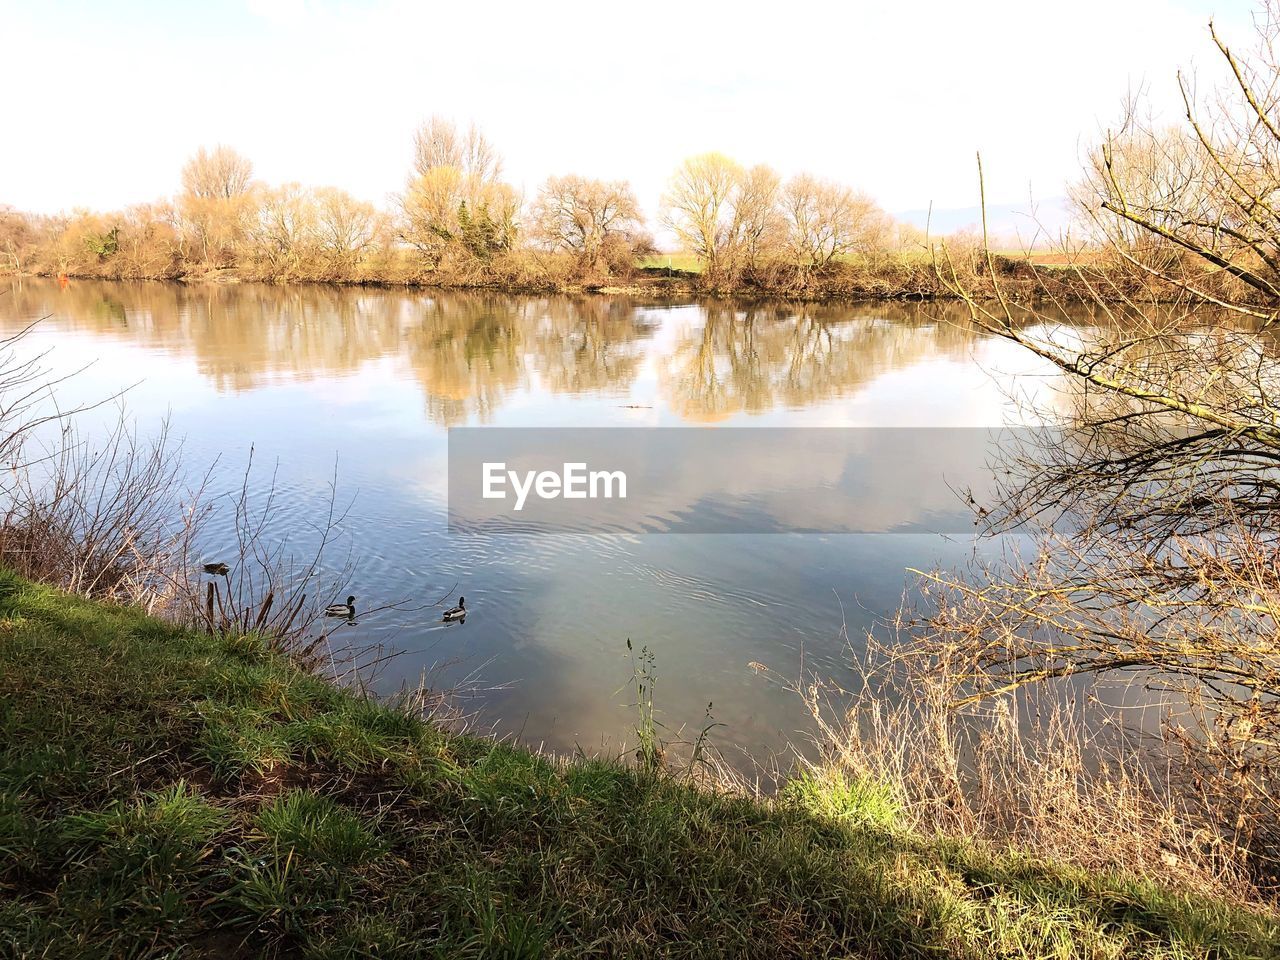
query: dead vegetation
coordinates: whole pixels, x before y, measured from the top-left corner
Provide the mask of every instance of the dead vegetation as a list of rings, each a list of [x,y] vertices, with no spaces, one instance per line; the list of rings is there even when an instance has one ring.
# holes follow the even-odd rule
[[[1081,194],[1113,256],[1158,287],[1126,287],[1079,266],[1076,276],[1091,294],[1098,322],[1091,330],[1067,329],[1048,310],[1014,311],[997,281],[991,298],[974,289],[946,250],[939,269],[979,329],[1019,344],[1065,373],[1063,393],[1035,413],[1048,427],[1004,452],[1002,492],[978,511],[988,533],[1021,533],[1024,547],[966,569],[924,573],[891,645],[871,644],[877,684],[858,688],[849,713],[822,723],[832,768],[885,785],[919,820],[949,832],[1018,844],[1058,857],[1175,877],[1197,888],[1247,889],[1271,897],[1280,885],[1280,810],[1275,799],[1280,763],[1280,526],[1280,429],[1273,400],[1280,372],[1274,323],[1280,312],[1280,223],[1268,200],[1280,185],[1279,72],[1269,52],[1280,24],[1270,3],[1258,21],[1257,49],[1240,57],[1213,35],[1226,68],[1223,87],[1199,99],[1185,80],[1189,136],[1143,127],[1127,112],[1121,136],[1106,137]],[[906,705],[896,708],[875,690],[896,691]],[[1125,718],[1145,721],[1146,736],[1126,729]],[[804,688],[816,714],[820,687]],[[984,249],[989,276],[998,276],[994,257]]]
[[[325,501],[316,504],[317,519],[294,531],[281,515],[274,475],[264,484],[256,481],[252,449],[238,488],[219,494],[214,467],[194,477],[166,423],[145,439],[121,403],[103,427],[82,425],[85,416],[105,405],[64,409],[56,398],[62,380],[49,377],[39,356],[22,357],[27,329],[0,344],[0,446],[7,469],[0,477],[0,564],[23,576],[87,598],[138,608],[179,625],[231,640],[243,636],[289,656],[300,665],[343,682],[366,683],[391,654],[384,649],[350,641],[343,631],[348,622],[323,618],[326,605],[347,594],[353,571],[349,548],[345,557],[336,477]],[[407,612],[444,602],[409,598],[360,611],[364,617],[390,610]],[[423,688],[415,694],[423,703],[438,695]]]
[[[930,242],[924,231],[894,220],[869,196],[846,184],[804,173],[785,179],[765,163],[745,166],[717,152],[690,157],[676,167],[662,201],[662,221],[686,251],[689,269],[642,268],[656,248],[630,184],[570,174],[549,177],[527,198],[504,179],[501,152],[475,125],[464,128],[434,116],[416,132],[409,174],[389,209],[380,209],[335,187],[310,188],[295,183],[267,184],[254,179],[252,162],[229,147],[201,148],[183,167],[179,195],[117,211],[38,216],[0,207],[0,267],[12,272],[111,279],[244,280],[424,285],[538,291],[629,287],[814,299],[870,297],[929,298],[949,295],[930,263]],[[988,268],[974,234],[951,237],[953,254],[964,247],[974,255],[956,258],[977,286]],[[1007,283],[1027,278],[1024,257],[996,258]]]

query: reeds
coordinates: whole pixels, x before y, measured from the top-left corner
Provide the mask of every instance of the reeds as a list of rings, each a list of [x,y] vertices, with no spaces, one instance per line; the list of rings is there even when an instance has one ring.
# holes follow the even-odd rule
[[[887,643],[870,636],[862,653],[849,652],[855,665],[853,682],[845,685],[808,673],[791,680],[755,665],[802,698],[814,721],[811,742],[797,745],[794,769],[787,774],[783,794],[800,789],[852,818],[891,823],[895,828],[1098,871],[1114,871],[1204,894],[1248,901],[1266,900],[1252,855],[1232,832],[1223,830],[1216,796],[1194,788],[1185,756],[1166,739],[1131,727],[1125,708],[1106,706],[1096,685],[1037,689],[956,708],[954,695],[959,679],[944,656],[932,659],[928,670],[902,656],[903,637]]]

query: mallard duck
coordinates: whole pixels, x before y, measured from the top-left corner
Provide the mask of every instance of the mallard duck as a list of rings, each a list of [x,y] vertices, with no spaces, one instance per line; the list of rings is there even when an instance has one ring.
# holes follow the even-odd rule
[[[203,571],[208,574],[218,576],[226,576],[229,572],[229,567],[226,563],[216,562],[203,564]]]
[[[329,605],[324,612],[325,617],[340,617],[350,620],[355,618],[355,596],[351,595],[347,599],[345,603],[337,603]]]
[[[442,618],[445,621],[452,621],[465,619],[467,612],[465,608],[465,597],[460,596],[458,606],[445,611]]]

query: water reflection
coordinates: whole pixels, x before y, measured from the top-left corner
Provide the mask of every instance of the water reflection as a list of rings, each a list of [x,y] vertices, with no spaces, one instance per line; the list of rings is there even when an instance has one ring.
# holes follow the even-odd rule
[[[405,359],[423,391],[427,418],[436,423],[489,422],[511,393],[532,387],[555,394],[626,393],[655,356],[661,399],[681,419],[712,423],[777,407],[800,408],[849,395],[886,370],[905,368],[933,357],[960,357],[980,339],[955,304],[777,305],[741,307],[719,300],[695,307],[608,297],[515,298],[486,292],[406,293],[393,290],[302,286],[76,282],[63,289],[48,281],[27,280],[12,286],[10,321],[49,315],[58,328],[121,338],[150,349],[195,356],[199,371],[223,391],[250,391],[280,378],[317,379],[353,372],[374,359],[393,356]],[[655,343],[672,318],[665,343]]]
[[[0,316],[7,331],[47,315],[23,349],[54,348],[49,362],[70,369],[97,357],[103,360],[65,388],[89,400],[139,380],[128,404],[145,424],[170,411],[196,470],[221,455],[228,467],[224,485],[233,490],[250,444],[264,463],[279,463],[280,503],[304,532],[336,464],[341,486],[355,496],[347,524],[358,578],[352,589],[368,607],[407,596],[433,597],[457,582],[472,612],[459,628],[438,632],[435,622],[360,620],[360,639],[382,641],[402,652],[383,676],[393,686],[435,661],[458,659],[457,677],[481,665],[489,690],[477,706],[499,729],[564,750],[622,739],[630,722],[625,640],[654,649],[659,671],[658,705],[670,727],[697,723],[710,700],[731,741],[755,750],[774,748],[806,727],[802,709],[746,667],[755,660],[793,676],[801,661],[839,671],[845,655],[841,626],[854,638],[897,605],[909,566],[960,563],[972,549],[970,541],[924,535],[575,537],[449,536],[445,526],[445,428],[456,425],[530,426],[739,425],[995,426],[1018,417],[1008,391],[1014,375],[1046,372],[1014,348],[976,333],[954,307],[939,305],[750,305],[721,301],[695,304],[599,297],[532,297],[315,286],[200,285],[22,281],[0,300]],[[1051,382],[1040,376],[1019,382],[1022,390],[1049,389]]]
[[[933,355],[958,355],[975,340],[974,332],[953,305],[926,309],[889,304],[858,308],[827,306],[779,306],[739,310],[723,303],[709,303],[702,312],[699,326],[686,331],[663,367],[663,387],[673,408],[686,419],[704,422],[722,421],[738,413],[760,413],[776,406],[799,407],[850,394],[885,369],[906,366]]]

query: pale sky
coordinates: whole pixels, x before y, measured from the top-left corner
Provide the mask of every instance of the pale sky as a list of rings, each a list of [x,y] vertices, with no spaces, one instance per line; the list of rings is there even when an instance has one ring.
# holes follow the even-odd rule
[[[0,89],[6,92],[0,153],[0,203],[44,213],[85,206],[104,210],[173,194],[183,160],[201,144],[227,143],[252,158],[259,179],[336,185],[382,206],[405,182],[414,127],[433,112],[478,124],[503,152],[508,179],[530,194],[548,173],[630,179],[645,209],[653,211],[670,170],[685,156],[714,148],[745,163],[768,162],[787,174],[805,169],[872,193],[889,211],[972,207],[977,201],[974,152],[983,151],[990,203],[1025,205],[1029,195],[1052,203],[1077,171],[1082,147],[1115,115],[1128,88],[1145,83],[1173,121],[1176,67],[1215,64],[1205,25],[1212,14],[1226,35],[1248,40],[1252,0],[947,0],[753,3],[651,0],[638,4],[595,2],[410,2],[406,0],[231,0],[205,3],[0,0]]]

